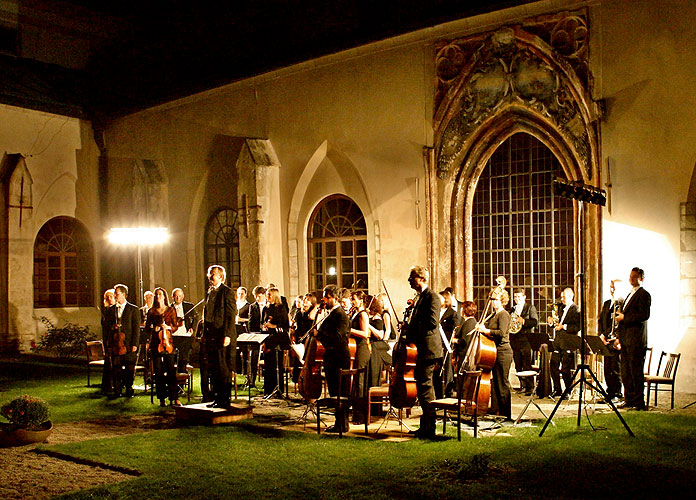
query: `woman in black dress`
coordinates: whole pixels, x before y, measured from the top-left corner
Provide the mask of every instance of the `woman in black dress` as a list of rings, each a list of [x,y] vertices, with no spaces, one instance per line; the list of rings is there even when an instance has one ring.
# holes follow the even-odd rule
[[[356,291],[351,294],[352,311],[350,335],[356,340],[356,349],[355,360],[353,366],[354,369],[367,368],[369,364],[371,351],[370,344],[369,318],[365,306],[365,299],[366,295],[361,291]],[[366,409],[363,404],[355,404],[353,411],[353,424],[363,424],[365,419]],[[353,383],[353,397],[359,400],[363,393],[367,382],[366,377],[360,377],[357,381]]]
[[[166,400],[168,396],[171,405],[176,406],[181,404],[178,400],[178,386],[176,380],[175,358],[176,354],[172,342],[171,334],[177,323],[176,310],[169,305],[167,292],[163,288],[159,287],[154,290],[154,301],[152,306],[146,313],[145,332],[150,338],[150,346],[151,356],[155,378],[155,384],[157,396],[160,401],[160,406],[166,406]]]
[[[476,316],[477,308],[476,304],[471,301],[464,301],[461,310],[461,326],[455,336],[453,343],[453,347],[456,357],[456,365],[458,370],[460,369],[470,343],[472,336],[477,324]]]
[[[509,340],[510,314],[504,309],[510,300],[507,291],[503,290],[491,296],[491,304],[495,314],[490,319],[486,321],[485,326],[479,326],[479,331],[494,341],[497,351],[495,363],[492,370],[491,390],[491,402],[489,413],[504,416],[507,420],[511,420],[511,389],[509,381],[509,373],[513,355]]]
[[[388,334],[385,328],[383,316],[383,303],[381,297],[377,296],[371,302],[368,312],[369,320],[369,327],[371,338],[372,349],[368,372],[369,378],[368,383],[368,387],[379,386],[381,383],[381,374],[385,365],[390,365],[392,362],[391,354],[389,353],[390,347],[386,341]]]
[[[264,343],[264,393],[267,397],[278,387],[282,394],[284,370],[283,363],[283,350],[289,349],[290,345],[289,322],[288,312],[282,302],[280,293],[277,288],[270,288],[266,291],[267,305],[263,311],[262,329],[269,335]]]

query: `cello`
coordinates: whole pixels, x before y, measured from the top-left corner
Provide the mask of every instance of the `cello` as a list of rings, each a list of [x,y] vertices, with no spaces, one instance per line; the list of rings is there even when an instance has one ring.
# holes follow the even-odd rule
[[[503,276],[498,276],[496,280],[497,286],[491,290],[480,320],[475,329],[459,372],[460,377],[464,375],[463,371],[481,371],[477,401],[476,399],[477,414],[485,414],[488,409],[490,400],[492,371],[497,355],[497,349],[494,341],[481,333],[479,329],[492,315],[488,315],[491,305],[492,299],[496,298],[505,288],[507,281]],[[463,381],[462,392],[462,400],[472,401],[476,391],[476,379],[468,378]]]
[[[389,388],[389,399],[391,406],[398,409],[409,408],[414,406],[417,396],[417,390],[415,376],[415,370],[417,355],[417,349],[414,343],[408,343],[406,339],[407,325],[406,321],[408,316],[413,310],[413,304],[410,304],[404,312],[404,322],[399,322],[392,302],[386,286],[382,280],[382,285],[385,291],[396,320],[401,326],[397,334],[397,340],[393,350],[392,359],[393,372]]]
[[[321,317],[324,307],[324,302],[320,303],[314,323],[305,336],[309,338],[309,343],[305,355],[305,360],[298,379],[298,390],[300,394],[304,399],[309,401],[318,399],[321,395],[323,387],[323,379],[321,372],[325,350],[322,344],[313,334],[327,316]]]

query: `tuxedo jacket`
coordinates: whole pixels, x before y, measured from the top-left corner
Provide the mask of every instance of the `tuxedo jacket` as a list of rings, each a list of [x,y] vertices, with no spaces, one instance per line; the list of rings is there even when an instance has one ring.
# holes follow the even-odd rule
[[[458,313],[452,308],[448,307],[439,319],[439,323],[443,330],[448,340],[450,340],[454,331],[461,323],[461,319]]]
[[[530,303],[526,302],[522,309],[520,316],[524,319],[524,323],[521,330],[517,335],[531,333],[533,332],[538,323],[538,314],[536,309],[534,305]]]
[[[258,302],[255,302],[249,305],[248,315],[249,319],[248,326],[248,332],[261,332],[262,317],[262,313],[261,308]]]
[[[330,351],[334,357],[338,360],[340,365],[342,366],[350,362],[350,354],[348,346],[348,338],[350,330],[350,319],[342,308],[339,306],[332,310],[326,318],[321,323],[318,329],[317,338],[322,344],[326,351]]]
[[[237,317],[238,315],[240,319],[249,319],[250,308],[251,304],[247,302],[240,308],[238,310]]]
[[[624,305],[623,309],[624,319],[618,324],[617,332],[621,346],[638,346],[647,347],[647,322],[650,316],[651,300],[650,294],[641,286],[629,299]]]
[[[612,304],[611,299],[604,302],[598,320],[598,334],[604,334],[606,338],[611,334],[612,326],[612,318],[618,306],[623,306],[623,300],[617,300]]]
[[[236,302],[233,291],[229,287],[222,283],[216,291],[209,291],[207,300],[204,309],[204,337],[206,342],[210,341],[214,343],[219,343],[221,348],[225,337],[230,337],[232,350],[236,349],[236,340],[237,336],[235,324],[236,308]]]
[[[128,354],[133,355],[133,347],[139,347],[141,316],[140,311],[138,307],[126,301],[120,321],[121,325],[121,330],[124,334],[124,343]],[[112,332],[112,349],[118,348],[113,339],[113,334],[114,328],[118,321],[117,305],[112,305],[108,310],[108,319],[109,331]]]
[[[443,350],[442,343],[439,331],[439,314],[441,307],[441,302],[437,294],[427,287],[419,294],[409,320],[406,337],[407,341],[415,344],[418,352],[418,359],[425,360],[437,359],[443,357]]]
[[[577,304],[573,303],[569,308],[564,318],[562,318],[561,324],[566,325],[565,332],[572,335],[576,335],[580,332],[581,326],[581,321],[580,310]],[[562,308],[559,312],[559,316],[562,317],[563,316],[563,312]]]

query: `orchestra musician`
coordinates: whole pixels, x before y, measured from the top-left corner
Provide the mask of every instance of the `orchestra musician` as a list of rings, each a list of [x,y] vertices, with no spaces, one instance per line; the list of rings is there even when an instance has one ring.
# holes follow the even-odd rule
[[[385,300],[386,294],[384,292],[377,294],[377,298],[382,302],[383,308],[381,315],[384,325],[385,336],[384,340],[386,341],[395,340],[397,337],[396,326],[396,322],[392,318],[392,313],[390,310],[389,306]]]
[[[452,295],[447,290],[443,290],[439,295],[442,305],[439,314],[439,323],[446,338],[451,344],[453,340],[453,336],[456,328],[458,328],[461,322],[461,318],[453,307]],[[441,339],[444,356],[444,360],[441,366],[437,367],[434,374],[434,388],[436,398],[449,397],[453,389],[453,373],[451,359],[451,355],[445,352],[445,345],[441,335]]]
[[[301,308],[295,316],[295,322],[294,341],[296,344],[303,343],[305,347],[305,354],[309,339],[307,334],[314,323],[318,310],[316,296],[312,293],[308,293],[303,296],[302,304]],[[298,383],[303,359],[295,358],[293,365],[293,370],[292,379],[294,383]],[[294,351],[291,351],[296,356],[300,355]]]
[[[172,292],[172,300],[171,307],[175,309],[177,320],[177,327],[172,334],[174,346],[177,352],[176,364],[178,373],[187,373],[186,368],[189,362],[193,339],[193,331],[194,327],[197,323],[197,316],[195,311],[190,312],[193,308],[193,304],[184,300],[185,296],[182,288],[175,288]]]
[[[371,353],[369,321],[369,317],[365,307],[365,293],[361,291],[355,291],[351,293],[351,299],[352,309],[350,335],[355,338],[356,344],[356,351],[353,369],[367,368],[370,361]],[[358,397],[363,394],[367,380],[365,375],[355,380],[352,386],[352,393],[356,401],[363,401]],[[353,424],[364,424],[366,413],[366,407],[355,404],[353,408]]]
[[[133,384],[138,353],[140,330],[140,313],[138,307],[127,301],[128,287],[123,284],[116,284],[114,290],[115,304],[108,309],[108,323],[112,336],[110,344],[111,349],[112,371],[113,375],[112,384],[115,396],[121,396],[123,392],[126,397],[134,397]]]
[[[176,354],[173,345],[172,331],[177,324],[177,318],[176,309],[169,306],[167,293],[162,287],[156,287],[154,293],[154,299],[152,307],[147,312],[145,327],[145,334],[149,336],[150,351],[155,378],[156,393],[162,407],[166,406],[166,400],[168,396],[171,406],[180,406],[181,404],[178,400],[178,386],[176,382],[175,356]]]
[[[492,370],[491,389],[491,402],[489,413],[504,416],[506,420],[511,420],[511,389],[509,381],[509,373],[513,355],[509,340],[510,315],[505,308],[509,301],[509,296],[507,291],[503,289],[491,296],[491,305],[494,312],[493,316],[486,321],[484,325],[478,327],[480,332],[493,340],[496,346],[496,359]]]
[[[266,305],[266,289],[262,286],[255,286],[252,291],[255,301],[249,307],[249,319],[247,324],[249,332],[257,333],[261,331],[263,316],[263,312]],[[254,345],[248,354],[251,358],[251,374],[246,374],[251,380],[252,388],[255,384],[258,370],[258,365],[260,354],[260,346]],[[248,352],[243,353],[243,364],[245,373],[248,365],[246,358]]]
[[[631,271],[629,278],[632,289],[624,300],[623,311],[615,314],[616,320],[619,324],[617,329],[619,341],[621,348],[621,376],[624,388],[625,401],[619,407],[641,410],[646,410],[644,395],[644,363],[647,347],[647,322],[650,316],[651,296],[642,286],[645,271],[635,266]]]
[[[289,323],[287,311],[282,302],[280,293],[277,288],[270,288],[266,290],[267,305],[263,311],[263,319],[262,330],[266,331],[269,335],[264,343],[264,394],[267,396],[272,394],[276,388],[282,388],[284,371],[283,360],[283,351],[290,348]]]
[[[140,308],[141,320],[141,326],[144,326],[146,321],[147,313],[153,305],[154,299],[154,292],[148,290],[143,293],[144,305]]]
[[[550,360],[550,369],[553,386],[553,391],[552,396],[557,397],[561,396],[564,392],[561,388],[560,380],[561,375],[566,389],[572,384],[572,370],[574,367],[574,355],[573,351],[559,349],[556,346]],[[565,288],[561,294],[561,300],[564,307],[563,311],[558,323],[554,328],[558,332],[562,331],[568,334],[577,335],[581,328],[581,319],[579,307],[573,303],[574,293],[571,288]],[[548,323],[552,323],[551,318]]]
[[[112,288],[105,291],[103,297],[103,302],[101,310],[102,341],[104,350],[104,361],[102,377],[101,390],[103,394],[108,394],[113,391],[112,380],[111,351],[112,340],[113,340],[109,324],[107,312],[115,303],[114,289]]]
[[[236,325],[240,325],[244,327],[244,330],[247,330],[249,319],[250,305],[247,301],[247,291],[245,287],[240,286],[236,290],[236,300],[237,314],[235,320]]]
[[[521,330],[514,334],[510,333],[510,343],[512,348],[515,367],[516,371],[527,371],[532,370],[532,349],[530,341],[530,336],[538,323],[538,316],[537,311],[534,305],[527,301],[525,290],[522,288],[517,288],[514,292],[513,296],[515,304],[513,312],[522,322]],[[520,377],[520,389],[527,396],[531,395],[534,387],[533,377]]]
[[[209,369],[213,401],[208,407],[229,408],[230,404],[232,380],[231,375],[235,370],[235,359],[237,335],[234,321],[236,314],[236,305],[234,295],[231,289],[225,284],[226,272],[224,267],[217,265],[211,265],[208,269],[207,275],[210,284],[203,314],[204,318],[203,337]]]
[[[406,341],[415,344],[417,351],[415,374],[417,395],[423,412],[420,421],[420,428],[414,432],[415,436],[422,439],[433,439],[435,435],[435,413],[429,403],[435,399],[433,380],[434,369],[443,357],[442,346],[439,330],[439,318],[441,306],[439,296],[428,287],[429,272],[425,267],[419,265],[411,267],[408,280],[409,284],[418,294],[406,328]]]
[[[473,333],[477,325],[476,315],[477,311],[477,305],[472,301],[464,301],[460,309],[462,314],[461,325],[457,332],[453,341],[453,346],[456,356],[456,364],[457,370],[460,370],[471,341]]]
[[[384,308],[383,300],[379,295],[374,297],[369,306],[368,312],[371,347],[372,347],[368,372],[368,387],[378,386],[382,383],[381,378],[383,367],[392,363],[392,357],[389,352],[389,346],[387,342],[389,332],[386,328],[383,312]]]
[[[348,346],[348,337],[350,330],[350,319],[339,303],[339,291],[335,285],[329,285],[324,288],[322,300],[329,312],[319,327],[314,333],[325,349],[323,363],[326,380],[330,396],[337,397],[338,393],[340,370],[350,368],[350,354]],[[336,415],[336,423],[325,431],[330,433],[347,432],[349,428],[347,413],[342,408]]]
[[[607,396],[615,403],[622,398],[622,386],[620,374],[620,345],[616,336],[616,327],[618,324],[615,320],[615,313],[620,311],[623,303],[623,299],[615,297],[615,282],[619,280],[611,280],[610,285],[610,299],[604,302],[598,319],[599,337],[604,343],[612,355],[603,357],[604,375],[607,387]],[[597,401],[600,403],[608,403],[604,399]]]

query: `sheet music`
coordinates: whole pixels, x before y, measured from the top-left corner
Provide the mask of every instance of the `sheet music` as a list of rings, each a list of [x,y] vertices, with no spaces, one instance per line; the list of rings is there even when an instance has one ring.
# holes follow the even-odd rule
[[[265,341],[269,334],[256,332],[257,333],[245,333],[239,334],[237,338],[237,342],[255,342],[260,344]]]

